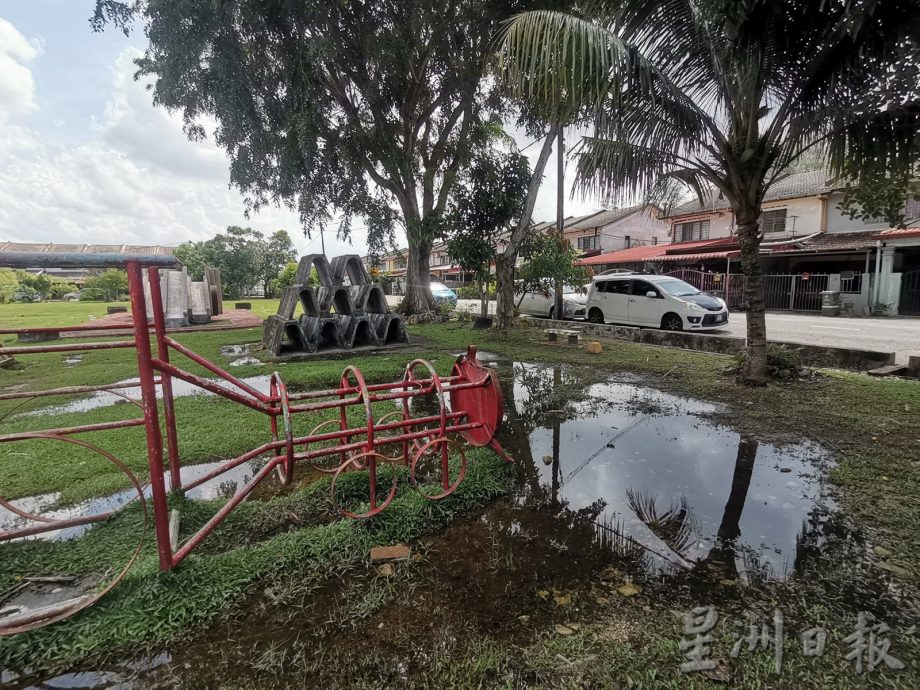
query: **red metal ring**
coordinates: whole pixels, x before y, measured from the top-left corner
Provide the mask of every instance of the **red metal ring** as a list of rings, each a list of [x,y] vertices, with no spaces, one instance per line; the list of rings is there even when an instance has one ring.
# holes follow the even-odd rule
[[[413,458],[410,468],[410,482],[414,489],[424,497],[430,500],[440,500],[454,493],[465,477],[467,469],[467,459],[463,450],[462,445],[452,439],[445,437],[440,437],[430,441],[420,448]],[[429,446],[441,445],[445,443],[445,447],[454,446],[459,452],[461,460],[460,469],[457,478],[453,483],[446,487],[442,493],[433,495],[427,494],[420,489],[415,475],[418,462],[426,453]],[[442,475],[442,483],[446,484],[447,477]]]
[[[406,367],[404,378],[406,382],[418,383],[415,373],[415,368],[421,365],[427,369],[430,377],[430,385],[426,388],[420,386],[419,395],[425,395],[433,392],[437,395],[439,403],[440,428],[437,436],[433,435],[428,437],[425,441],[418,439],[412,441],[411,446],[413,453],[418,454],[423,448],[427,449],[435,439],[445,437],[447,424],[447,417],[446,402],[442,382],[434,367],[428,360],[417,359],[410,362]],[[409,408],[409,398],[403,398],[403,407],[404,419],[411,419]]]
[[[330,488],[333,503],[342,514],[353,519],[364,519],[377,515],[389,505],[395,496],[397,488],[398,476],[394,473],[391,489],[382,503],[377,504],[375,495],[376,479],[376,463],[378,458],[385,462],[390,462],[390,459],[374,451],[366,451],[345,461],[334,473]],[[343,508],[337,501],[335,491],[336,483],[340,475],[347,470],[349,466],[355,464],[357,468],[367,467],[370,484],[371,510],[365,513],[354,513]],[[359,467],[356,462],[363,458],[363,463]]]
[[[89,598],[55,615],[13,627],[5,626],[0,619],[0,636],[12,635],[44,627],[65,619],[93,605],[116,586],[128,572],[136,560],[141,551],[148,524],[148,511],[143,487],[128,466],[114,455],[94,445],[75,438],[37,432],[26,437],[30,439],[43,439],[60,441],[79,446],[98,453],[110,461],[127,476],[131,483],[137,491],[143,514],[143,522],[140,536],[137,546],[128,561],[118,575],[112,579],[110,583]]]
[[[329,419],[315,426],[310,432],[308,437],[313,437],[317,435],[320,430],[332,425],[341,428],[340,421],[335,419]],[[317,471],[328,474],[333,474],[341,467],[341,463],[333,468],[322,467],[316,464],[311,464],[310,467]],[[345,451],[346,459],[344,462],[349,462],[355,451]],[[304,448],[308,447],[308,444],[304,444]],[[363,469],[363,467],[359,467],[355,469]]]

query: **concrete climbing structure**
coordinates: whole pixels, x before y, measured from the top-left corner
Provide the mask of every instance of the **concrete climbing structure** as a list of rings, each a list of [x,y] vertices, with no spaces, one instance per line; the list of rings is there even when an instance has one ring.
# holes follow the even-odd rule
[[[350,349],[355,347],[409,342],[401,317],[389,312],[384,293],[379,285],[372,284],[359,255],[344,255],[336,257],[330,263],[323,254],[309,254],[300,259],[294,284],[283,289],[277,314],[269,316],[264,328],[263,343],[266,349],[276,355],[285,352],[314,352],[325,349]],[[315,268],[319,286],[310,285],[310,277]],[[297,314],[298,303],[302,308],[302,313]]]

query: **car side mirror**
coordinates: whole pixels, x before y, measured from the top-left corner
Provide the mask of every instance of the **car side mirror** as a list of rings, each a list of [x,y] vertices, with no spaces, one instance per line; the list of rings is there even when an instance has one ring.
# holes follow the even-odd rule
[[[647,293],[646,291],[646,297],[653,298],[657,298],[658,296],[657,292],[652,291],[648,291]]]

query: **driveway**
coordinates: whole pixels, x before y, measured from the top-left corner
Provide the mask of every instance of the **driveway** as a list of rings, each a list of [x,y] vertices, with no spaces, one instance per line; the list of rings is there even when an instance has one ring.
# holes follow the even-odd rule
[[[824,346],[839,346],[887,352],[895,351],[897,363],[907,363],[908,356],[920,356],[920,318],[861,318],[843,317],[831,318],[813,314],[785,313],[767,313],[767,331],[769,340]],[[732,312],[728,327],[714,333],[742,337],[746,336],[746,315],[742,312]],[[478,300],[458,300],[458,309],[479,313],[480,305]],[[489,313],[495,314],[495,301],[489,301]],[[398,298],[387,297],[392,307],[398,305]]]

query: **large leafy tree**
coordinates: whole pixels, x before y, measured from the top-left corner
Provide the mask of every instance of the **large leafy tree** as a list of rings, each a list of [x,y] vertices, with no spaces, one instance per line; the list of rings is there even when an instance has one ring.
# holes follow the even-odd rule
[[[920,0],[600,0],[588,3],[583,17],[549,12],[522,13],[509,27],[502,44],[504,74],[522,96],[546,110],[582,116],[590,131],[578,148],[578,183],[584,191],[622,199],[648,198],[668,179],[677,179],[701,196],[708,191],[723,196],[732,207],[745,275],[749,356],[741,379],[756,384],[765,382],[766,338],[762,273],[759,258],[761,206],[766,192],[804,155],[816,155],[833,175],[848,176],[855,185],[908,169],[917,156],[920,115],[917,87],[920,70]]]
[[[371,253],[383,253],[397,222],[405,228],[410,247],[404,312],[427,311],[431,305],[429,259],[457,173],[469,151],[471,135],[479,121],[501,104],[495,80],[482,78],[497,29],[512,14],[541,5],[531,0],[447,0],[438,4],[421,0],[302,0],[227,0],[208,2],[197,0],[97,0],[93,28],[142,22],[150,44],[139,63],[139,75],[152,77],[154,103],[183,112],[190,137],[205,136],[204,118],[216,120],[215,140],[231,155],[230,181],[245,193],[251,208],[278,202],[298,209],[308,233],[330,221],[334,211],[343,215],[339,230],[347,236],[353,218],[362,217],[368,227]]]
[[[480,289],[482,316],[487,316],[488,297],[486,287],[491,276],[491,268],[496,258],[496,249],[501,235],[510,232],[512,223],[518,220],[523,210],[531,177],[528,159],[516,151],[505,151],[489,146],[480,152],[462,174],[446,214],[447,249],[449,254],[465,271],[473,276]]]
[[[260,276],[266,296],[273,296],[279,275],[289,263],[297,260],[297,254],[290,236],[285,230],[277,230],[264,240],[260,249]]]
[[[184,243],[176,248],[175,255],[186,267],[194,279],[198,280],[202,279],[205,267],[214,267],[219,270],[223,289],[228,297],[238,298],[243,297],[248,289],[258,284],[262,277],[265,241],[262,235],[250,228],[244,228],[237,226],[229,226],[224,233],[219,233],[212,238],[204,241]]]

